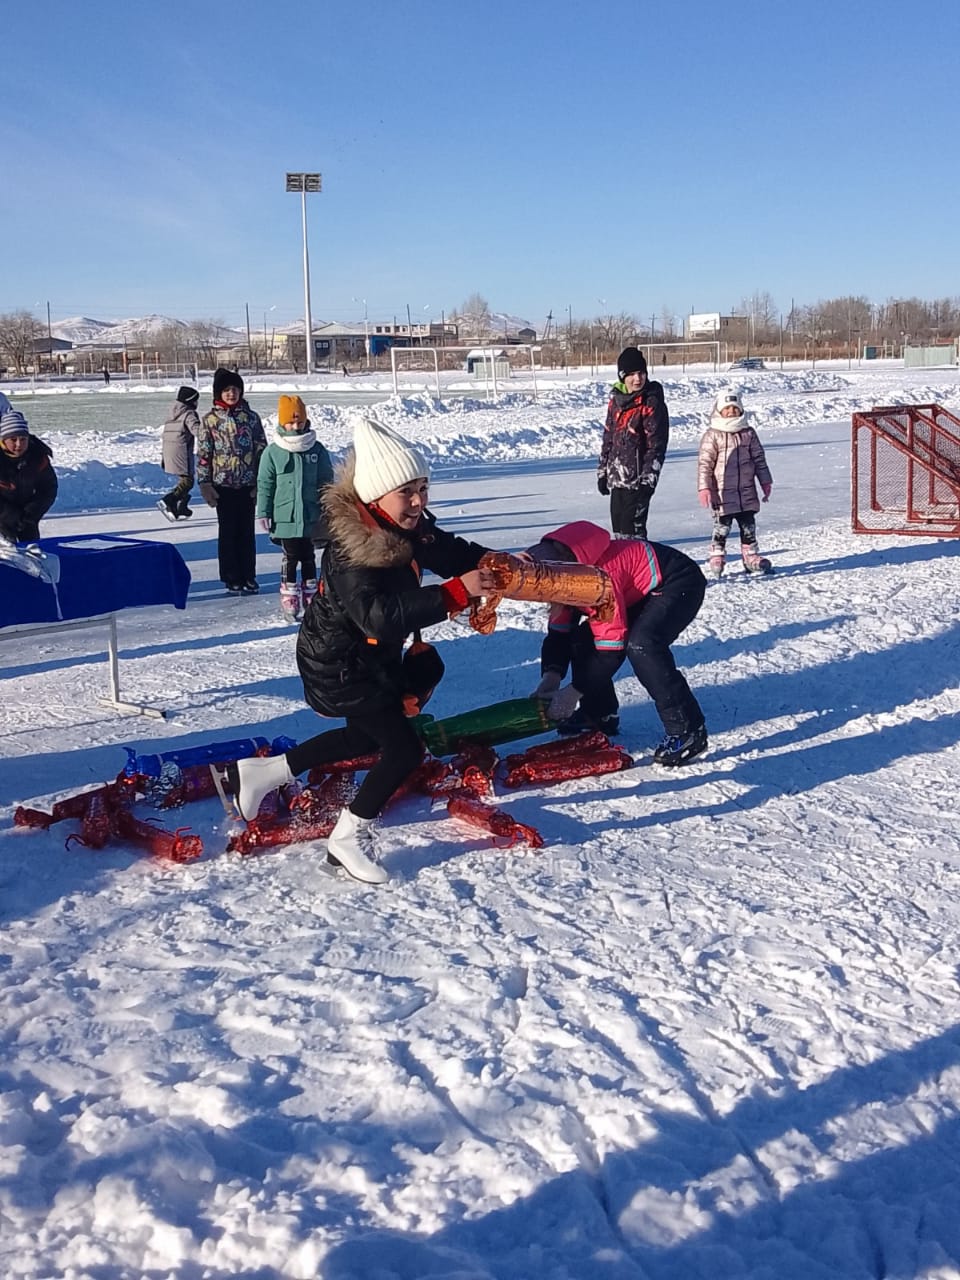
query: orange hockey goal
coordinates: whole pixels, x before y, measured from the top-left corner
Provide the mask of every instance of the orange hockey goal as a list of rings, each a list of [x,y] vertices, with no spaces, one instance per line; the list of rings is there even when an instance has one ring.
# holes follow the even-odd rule
[[[949,536],[960,536],[960,420],[937,404],[878,407],[852,416],[851,497],[852,529],[856,533]]]

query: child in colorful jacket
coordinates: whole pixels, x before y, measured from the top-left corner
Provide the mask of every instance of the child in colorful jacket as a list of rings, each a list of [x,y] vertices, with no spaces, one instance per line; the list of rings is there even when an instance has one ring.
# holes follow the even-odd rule
[[[597,566],[609,575],[615,600],[615,614],[607,623],[563,605],[552,606],[541,654],[541,681],[533,695],[549,700],[548,717],[557,721],[560,734],[575,734],[598,728],[609,734],[619,732],[618,702],[612,679],[626,658],[640,683],[653,700],[666,733],[654,753],[655,762],[668,767],[684,765],[707,749],[707,736],[703,712],[673,658],[670,646],[697,615],[704,597],[706,581],[695,561],[669,545],[636,539],[613,538],[604,528],[590,522],[572,522],[546,535],[525,553],[534,559]],[[570,685],[559,687],[568,667],[572,667]]]
[[[299,396],[283,395],[279,399],[277,428],[261,459],[257,482],[257,517],[261,530],[270,533],[282,549],[280,596],[282,616],[289,621],[297,621],[317,592],[317,568],[313,532],[320,517],[322,490],[333,481],[333,466],[329,455],[312,430],[303,401]],[[296,582],[299,566],[301,583]]]
[[[770,562],[759,554],[754,514],[761,508],[757,493],[757,482],[761,489],[764,503],[768,501],[772,488],[772,476],[766,461],[764,449],[754,428],[749,424],[738,392],[728,389],[719,392],[712,410],[709,426],[701,438],[698,455],[698,492],[701,505],[713,510],[714,524],[709,557],[709,569],[712,576],[719,579],[724,570],[726,541],[733,521],[737,521],[740,532],[740,547],[744,570],[749,573],[766,573],[771,571]]]
[[[222,367],[214,372],[212,409],[201,420],[196,439],[196,476],[201,495],[208,504],[216,509],[218,522],[218,557],[220,577],[230,595],[252,595],[260,592],[255,573],[256,564],[255,515],[257,473],[260,456],[267,443],[260,418],[243,400],[244,384],[239,374]]]
[[[646,538],[649,505],[661,473],[669,437],[669,418],[661,383],[648,380],[646,358],[635,346],[624,348],[618,359],[618,380],[612,389],[608,406],[597,472],[598,492],[610,497],[611,528],[616,536]]]

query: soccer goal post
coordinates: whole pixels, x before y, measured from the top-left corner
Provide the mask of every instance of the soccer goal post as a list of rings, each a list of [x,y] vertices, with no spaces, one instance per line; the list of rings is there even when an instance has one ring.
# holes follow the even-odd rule
[[[541,349],[538,344],[512,344],[508,345],[423,347],[390,347],[391,367],[394,395],[399,395],[399,361],[408,362],[403,358],[420,359],[432,359],[437,401],[442,400],[439,366],[440,357],[459,352],[466,353],[464,360],[464,372],[484,381],[486,398],[495,402],[499,399],[500,385],[511,372],[509,355],[515,352],[525,352],[529,361],[529,370],[532,382],[532,395],[534,400],[538,399],[535,358],[535,353]]]
[[[701,340],[644,344],[647,354],[647,362],[651,369],[658,363],[648,354],[656,351],[663,352],[663,359],[659,362],[661,366],[679,363],[684,371],[688,364],[712,363],[714,372],[719,372],[720,362],[720,342],[713,340]],[[668,359],[668,353],[679,353],[679,359]],[[704,349],[711,354],[704,360],[703,356]],[[692,354],[697,351],[697,358]]]

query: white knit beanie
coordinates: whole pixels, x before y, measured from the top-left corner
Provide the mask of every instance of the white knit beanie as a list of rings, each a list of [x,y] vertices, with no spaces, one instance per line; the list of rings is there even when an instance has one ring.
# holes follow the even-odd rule
[[[741,396],[737,391],[728,388],[718,392],[712,413],[719,415],[722,409],[731,405],[737,408],[741,416],[744,412]]]
[[[360,418],[354,428],[354,444],[355,458],[354,487],[360,500],[365,503],[374,502],[388,493],[419,478],[429,478],[429,469],[423,456],[408,442],[384,425],[371,418]]]

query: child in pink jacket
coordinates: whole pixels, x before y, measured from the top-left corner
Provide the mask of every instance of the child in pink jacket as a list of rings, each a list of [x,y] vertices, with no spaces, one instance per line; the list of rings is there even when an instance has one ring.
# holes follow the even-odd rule
[[[695,561],[669,545],[632,538],[612,537],[607,530],[590,522],[578,520],[547,534],[526,553],[535,560],[575,563],[601,567],[610,578],[615,600],[614,619],[604,623],[568,606],[553,605],[541,653],[541,681],[534,695],[551,701],[547,715],[558,722],[558,733],[574,734],[598,728],[609,734],[619,732],[618,702],[612,679],[626,658],[639,681],[654,702],[666,732],[654,754],[654,762],[670,767],[684,765],[707,749],[707,734],[701,708],[674,660],[670,646],[699,612],[707,585]],[[571,670],[571,684],[559,688],[569,666]]]
[[[713,510],[714,522],[708,569],[714,578],[720,579],[725,565],[726,541],[734,519],[739,525],[744,570],[749,573],[769,573],[771,569],[770,561],[760,556],[757,540],[755,516],[760,506],[756,489],[759,482],[766,503],[772,490],[772,478],[757,432],[748,424],[739,393],[728,389],[719,393],[711,413],[710,424],[700,440],[698,459],[698,488],[700,504]]]

